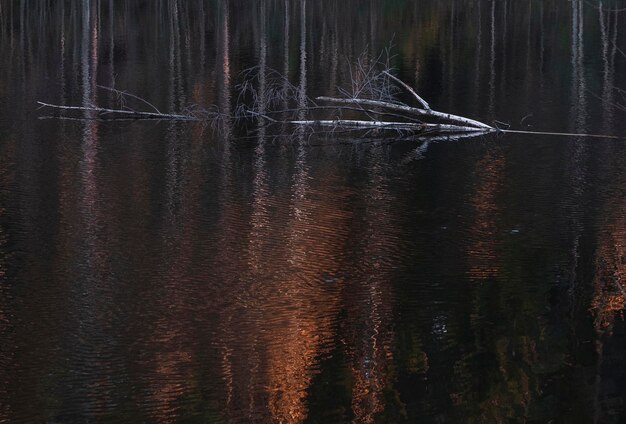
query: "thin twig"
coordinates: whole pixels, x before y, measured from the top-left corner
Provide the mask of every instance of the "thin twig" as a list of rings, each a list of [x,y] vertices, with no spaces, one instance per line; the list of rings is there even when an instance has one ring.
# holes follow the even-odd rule
[[[131,111],[96,107],[66,106],[50,104],[38,101],[37,102],[41,107],[49,107],[54,109],[67,110],[75,110],[95,112],[102,114],[109,114],[128,115],[136,117],[139,119],[153,119],[195,121],[201,120],[196,117],[188,115],[159,113],[135,111]]]
[[[135,99],[138,100],[151,107],[156,113],[161,114],[162,112],[155,106],[151,103],[144,99],[140,97],[127,92],[115,89],[115,88],[103,86],[101,85],[97,85],[98,88],[116,93],[122,96],[127,96]]]
[[[626,137],[623,137],[611,135],[592,134],[580,133],[573,133],[551,132],[533,131],[515,130],[510,130],[504,129],[498,131],[504,133],[509,133],[537,135],[545,135],[560,136],[577,137],[594,138],[615,139],[624,140]]]

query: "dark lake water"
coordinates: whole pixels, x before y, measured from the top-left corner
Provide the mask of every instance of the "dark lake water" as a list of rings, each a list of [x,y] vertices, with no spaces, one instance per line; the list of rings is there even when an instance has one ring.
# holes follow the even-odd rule
[[[327,139],[323,144],[306,137],[277,138],[248,123],[226,119],[220,132],[200,123],[45,119],[52,111],[37,109],[36,100],[64,105],[115,105],[117,94],[97,88],[102,84],[139,95],[164,112],[216,106],[223,111],[236,110],[243,70],[255,66],[274,68],[310,97],[338,94],[337,87],[350,86],[348,63],[364,52],[374,55],[392,44],[391,65],[437,109],[529,130],[624,135],[626,128],[626,55],[626,14],[599,10],[597,1],[390,0],[32,1],[0,0],[0,277],[0,423],[198,422],[367,423],[626,422],[626,143],[622,140],[518,134],[499,134],[455,141]],[[604,1],[603,7],[624,8],[624,2]]]

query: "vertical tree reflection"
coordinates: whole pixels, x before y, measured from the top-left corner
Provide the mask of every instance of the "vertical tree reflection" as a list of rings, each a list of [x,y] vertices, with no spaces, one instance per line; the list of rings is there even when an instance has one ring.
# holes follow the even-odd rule
[[[609,134],[613,134],[613,122],[615,111],[615,67],[616,45],[617,28],[615,25],[618,19],[618,14],[604,11],[604,5],[601,0],[598,5],[598,13],[600,29],[602,52],[603,73],[602,86],[602,128],[605,133]]]
[[[12,310],[13,298],[11,291],[12,256],[9,245],[10,239],[10,233],[6,227],[7,217],[7,207],[11,199],[8,195],[8,189],[14,181],[14,166],[15,154],[13,141],[6,140],[0,149],[0,172],[0,338],[1,342],[0,347],[0,421],[9,422],[14,414],[10,400],[13,394],[9,388],[10,377],[10,371],[16,367],[15,360],[17,359],[14,350],[16,346],[15,333],[15,318]]]
[[[113,340],[109,340],[111,322],[103,318],[112,301],[112,291],[110,275],[110,260],[107,242],[107,229],[103,224],[105,218],[102,210],[100,197],[102,193],[99,178],[100,167],[98,163],[99,141],[99,127],[94,115],[86,111],[83,127],[79,168],[79,192],[77,197],[80,220],[79,224],[81,237],[74,240],[74,250],[77,260],[75,264],[77,277],[75,283],[79,286],[70,293],[70,313],[67,319],[68,330],[72,328],[70,364],[71,369],[77,373],[83,372],[86,378],[73,385],[71,378],[66,382],[74,388],[68,395],[81,397],[80,408],[97,412],[105,411],[112,398],[111,378],[107,370],[112,368],[108,359]],[[82,0],[80,58],[82,105],[87,106],[97,104],[96,88],[100,53],[100,2],[89,0]]]
[[[275,140],[267,121],[245,128],[226,114],[218,129],[175,123],[98,123],[89,112],[81,122],[31,119],[34,100],[54,99],[63,104],[114,104],[117,96],[97,91],[97,82],[133,92],[171,112],[195,104],[231,113],[242,99],[235,95],[241,69],[257,66],[260,113],[272,98],[271,69],[278,69],[295,83],[295,101],[280,100],[284,108],[306,106],[307,96],[332,95],[351,81],[347,61],[365,51],[375,55],[393,39],[392,65],[439,106],[447,104],[471,115],[504,116],[515,125],[521,116],[554,103],[544,122],[581,131],[600,126],[608,133],[619,127],[615,86],[623,66],[616,47],[623,41],[623,16],[583,2],[437,1],[225,0],[204,1],[0,0],[0,97],[7,99],[0,112],[0,421],[76,421],[355,422],[448,421],[507,422],[523,415],[540,422],[594,410],[597,422],[613,417],[611,407],[623,399],[610,388],[618,375],[625,281],[621,148],[615,144],[589,145],[584,140],[506,139],[437,144],[417,163],[395,167],[395,158],[408,144],[321,147],[300,128],[288,142]],[[598,195],[600,211],[588,213],[589,185],[614,178]],[[547,291],[571,279],[570,303]],[[603,167],[610,177],[594,182],[594,166]],[[18,262],[12,252],[16,249],[31,262]],[[603,107],[588,93],[597,88]],[[596,342],[590,356],[583,345]],[[253,137],[237,139],[247,129]]]
[[[569,170],[572,180],[571,207],[570,214],[573,240],[572,247],[572,265],[570,275],[570,294],[573,314],[578,310],[581,288],[579,287],[580,279],[578,273],[581,244],[581,238],[584,231],[582,202],[587,175],[587,148],[583,139],[575,139],[571,149],[569,160]],[[573,0],[571,6],[572,19],[571,24],[571,66],[572,70],[571,93],[571,127],[573,132],[584,133],[587,127],[587,87],[584,62],[584,19],[583,8],[584,2],[580,0]]]
[[[384,148],[378,146],[369,150],[367,160],[368,174],[364,197],[364,207],[358,241],[357,254],[352,265],[356,271],[345,288],[346,318],[350,329],[346,336],[348,355],[354,381],[352,391],[352,407],[355,423],[373,423],[386,407],[386,395],[393,383],[391,372],[393,360],[392,342],[394,338],[391,325],[394,294],[392,284],[395,254],[399,251],[397,229],[394,225],[394,199],[390,192],[389,170],[385,168]],[[389,413],[393,413],[397,405],[389,405]],[[401,414],[401,410],[394,413]]]
[[[492,281],[499,276],[500,267],[499,242],[501,228],[498,221],[500,213],[498,202],[498,196],[501,189],[501,182],[505,168],[505,159],[501,150],[494,146],[484,157],[476,162],[475,171],[476,181],[474,185],[475,192],[471,199],[471,203],[474,209],[475,217],[470,230],[472,243],[468,248],[468,274],[471,279],[477,281]]]

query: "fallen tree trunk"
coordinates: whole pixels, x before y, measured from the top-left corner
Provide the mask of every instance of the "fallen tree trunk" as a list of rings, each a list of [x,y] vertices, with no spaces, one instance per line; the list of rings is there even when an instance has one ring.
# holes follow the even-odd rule
[[[495,128],[483,123],[482,122],[460,116],[447,113],[413,107],[402,104],[398,104],[394,103],[376,100],[353,98],[339,98],[323,96],[319,96],[315,100],[339,104],[363,105],[379,107],[391,110],[400,111],[418,116],[428,116],[452,122],[461,123],[470,127],[481,128],[485,130],[495,131]]]
[[[350,120],[339,120],[311,120],[287,121],[288,124],[315,127],[315,126],[341,128],[354,128],[401,131],[428,132],[435,132],[440,133],[444,132],[451,133],[480,132],[487,132],[482,128],[445,124],[417,123],[390,122],[384,121]]]

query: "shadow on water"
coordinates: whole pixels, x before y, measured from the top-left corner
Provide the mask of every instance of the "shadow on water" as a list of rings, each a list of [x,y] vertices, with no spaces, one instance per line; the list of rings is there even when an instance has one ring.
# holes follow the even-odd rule
[[[374,55],[393,43],[392,67],[436,107],[487,122],[503,121],[518,129],[621,134],[626,42],[619,2],[398,1],[213,0],[209,1],[9,0],[0,3],[0,116],[0,422],[551,422],[624,422],[626,397],[624,352],[625,258],[624,146],[619,141],[515,134],[452,140],[384,142],[314,143],[300,130],[287,140],[276,136],[263,121],[246,125],[227,117],[216,123],[221,131],[196,123],[154,122],[100,122],[87,112],[82,121],[37,120],[36,99],[64,105],[114,105],[119,97],[98,84],[138,94],[163,111],[178,111],[195,105],[233,111],[242,100],[237,91],[241,71],[257,65],[260,105],[272,97],[267,75],[275,68],[290,78],[301,106],[308,97],[337,95],[337,86],[350,86],[349,61],[364,52]]]

